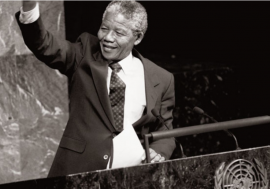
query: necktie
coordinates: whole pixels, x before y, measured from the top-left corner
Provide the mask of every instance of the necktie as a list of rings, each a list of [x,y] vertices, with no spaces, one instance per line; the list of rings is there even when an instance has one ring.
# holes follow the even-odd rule
[[[119,64],[120,63],[111,63],[109,66],[111,67],[112,71],[110,83],[110,91],[109,96],[111,103],[112,111],[114,119],[115,127],[116,130],[120,132],[123,130],[124,111],[125,93],[125,89],[126,85],[125,84],[120,78],[117,74],[122,68],[121,67]]]

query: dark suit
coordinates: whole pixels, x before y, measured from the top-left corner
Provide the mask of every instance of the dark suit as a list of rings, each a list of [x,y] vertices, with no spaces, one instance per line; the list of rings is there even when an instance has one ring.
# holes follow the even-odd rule
[[[106,85],[106,78],[108,70],[108,61],[104,59],[101,53],[98,39],[90,34],[84,33],[79,37],[76,43],[71,43],[65,40],[62,45],[48,32],[44,28],[40,18],[35,23],[23,25],[18,21],[20,27],[26,44],[38,59],[45,63],[52,68],[57,69],[68,77],[69,81],[69,106],[70,116],[50,171],[49,176],[55,176],[101,169],[105,169],[111,154],[113,133],[115,132],[112,113]],[[165,120],[168,126],[172,128],[172,113],[174,106],[174,82],[173,75],[143,57],[134,49],[133,55],[139,58],[143,63],[145,75],[146,95],[147,104],[142,117],[136,122],[133,125],[139,137],[148,132],[156,130],[157,122],[151,111],[155,107]],[[168,160],[175,146],[174,140],[170,138],[153,142],[149,146]],[[158,128],[158,130],[165,130],[164,125]],[[19,13],[15,16],[18,20]]]

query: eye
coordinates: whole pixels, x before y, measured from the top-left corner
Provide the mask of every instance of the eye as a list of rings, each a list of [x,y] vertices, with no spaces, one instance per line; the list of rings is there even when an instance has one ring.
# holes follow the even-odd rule
[[[117,36],[124,36],[126,35],[122,32],[116,32]]]
[[[101,30],[106,31],[109,29],[105,27],[101,27]]]

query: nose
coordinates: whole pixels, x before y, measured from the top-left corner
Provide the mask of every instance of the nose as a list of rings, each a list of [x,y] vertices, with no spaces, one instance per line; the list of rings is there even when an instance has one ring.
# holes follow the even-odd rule
[[[104,40],[108,42],[114,42],[114,36],[113,31],[109,31],[104,37]]]

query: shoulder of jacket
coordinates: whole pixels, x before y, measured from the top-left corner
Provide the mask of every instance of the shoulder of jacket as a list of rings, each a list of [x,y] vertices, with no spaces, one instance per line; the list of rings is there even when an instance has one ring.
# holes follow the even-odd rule
[[[166,75],[167,76],[171,76],[172,74],[172,73],[158,65],[152,61],[146,58],[145,59],[146,63],[149,64],[154,71],[155,72],[158,74]]]
[[[81,45],[81,47],[82,49],[84,55],[86,51],[86,47],[90,47],[90,51],[92,51],[89,53],[93,53],[96,52],[99,48],[99,41],[97,37],[87,32],[82,33],[78,38],[77,37],[76,43],[80,43]]]
[[[99,41],[97,37],[87,32],[85,32],[81,34],[77,39],[77,41],[81,41],[83,43],[87,43],[85,42],[89,41],[94,44],[98,44]]]

